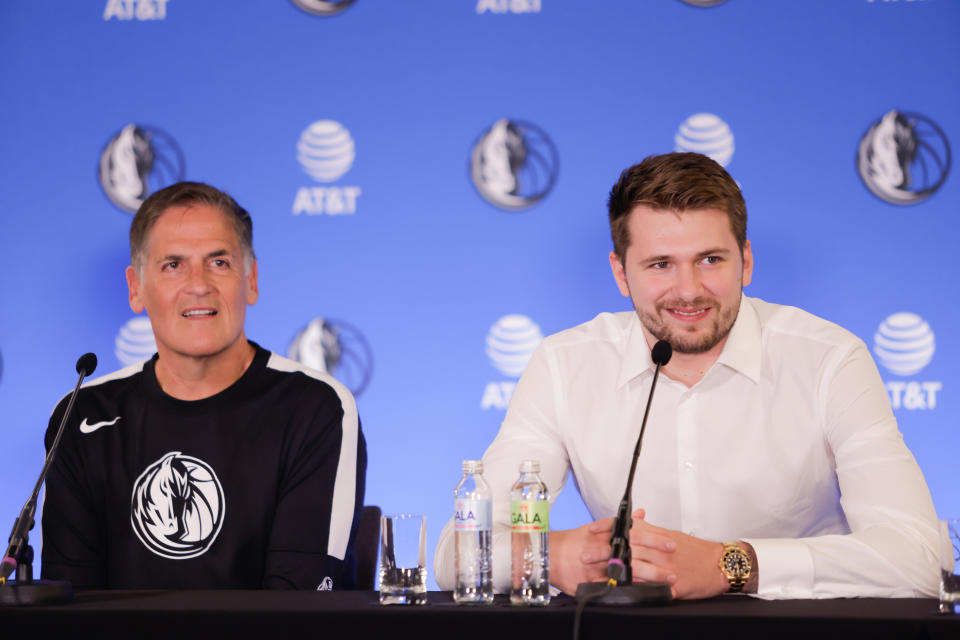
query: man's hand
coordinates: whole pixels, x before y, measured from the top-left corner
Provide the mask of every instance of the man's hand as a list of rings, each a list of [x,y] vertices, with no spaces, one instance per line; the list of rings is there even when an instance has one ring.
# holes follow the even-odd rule
[[[681,599],[709,598],[729,591],[729,583],[718,567],[723,544],[700,539],[680,532],[651,525],[643,519],[645,515],[642,509],[633,513],[633,525],[630,531],[633,581],[638,582],[656,582],[670,584],[674,598]],[[607,518],[574,529],[550,532],[550,558],[551,584],[572,595],[580,582],[605,582],[607,564],[610,554],[610,537],[612,532],[613,518]],[[748,548],[754,559],[754,571],[744,591],[756,591],[757,571],[755,554]]]
[[[723,548],[721,543],[703,540],[680,532],[661,528],[648,523],[634,514],[634,524],[631,530],[631,539],[633,576],[635,581],[667,581],[653,576],[669,575],[675,578],[671,583],[674,598],[683,599],[709,598],[729,591],[729,583],[718,567]],[[646,540],[665,538],[673,542],[675,551],[664,553],[660,547],[648,545]]]
[[[551,583],[568,594],[575,594],[578,584],[585,582],[601,582],[607,579],[607,565],[610,555],[610,537],[612,533],[613,518],[606,518],[571,530],[551,531],[549,535]],[[634,556],[633,568],[635,580],[643,580],[672,583],[677,577],[649,562],[638,563],[636,558],[637,548],[642,549],[645,554],[657,553],[672,554],[676,548],[676,544],[669,536],[656,532],[637,532],[637,520],[645,515],[642,509],[634,514],[634,526],[631,530],[631,544]],[[638,577],[637,570],[642,569],[642,575]]]

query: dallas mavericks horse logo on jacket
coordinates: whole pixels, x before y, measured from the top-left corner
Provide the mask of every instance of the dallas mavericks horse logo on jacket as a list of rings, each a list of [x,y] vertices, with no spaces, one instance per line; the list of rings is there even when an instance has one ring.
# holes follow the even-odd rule
[[[223,520],[225,508],[223,490],[213,469],[201,460],[175,451],[166,454],[146,469],[134,483],[131,505],[131,523],[134,531],[143,544],[156,555],[171,559],[184,559],[196,557],[206,552],[219,533]]]

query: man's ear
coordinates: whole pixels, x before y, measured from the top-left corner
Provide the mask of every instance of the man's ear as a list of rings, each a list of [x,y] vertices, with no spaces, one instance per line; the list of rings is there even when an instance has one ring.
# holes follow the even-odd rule
[[[609,259],[612,272],[618,287],[621,293],[624,297],[630,297],[630,293],[626,278],[625,269],[623,263],[620,258],[615,252],[611,251],[609,255]]]
[[[743,257],[742,286],[746,286],[750,284],[752,278],[753,264],[754,265],[750,241],[746,240],[742,253]]]
[[[139,276],[133,266],[128,266],[125,272],[129,295],[129,304],[134,313],[139,314],[144,311],[145,306],[140,294],[141,288],[141,284]]]
[[[247,275],[247,283],[246,300],[248,305],[252,305],[256,303],[258,299],[257,263],[257,262],[254,258],[251,263],[250,269]]]

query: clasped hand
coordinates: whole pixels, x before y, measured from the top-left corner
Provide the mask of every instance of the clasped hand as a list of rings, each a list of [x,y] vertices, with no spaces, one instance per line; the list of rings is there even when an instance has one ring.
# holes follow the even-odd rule
[[[674,598],[706,598],[725,592],[729,585],[718,567],[723,545],[648,524],[644,519],[645,513],[641,508],[633,513],[633,525],[630,530],[631,566],[634,582],[656,582],[670,584]],[[605,581],[607,565],[610,555],[610,540],[614,518],[607,518],[570,530],[550,532],[550,552],[551,582],[566,593],[574,594],[579,583]]]

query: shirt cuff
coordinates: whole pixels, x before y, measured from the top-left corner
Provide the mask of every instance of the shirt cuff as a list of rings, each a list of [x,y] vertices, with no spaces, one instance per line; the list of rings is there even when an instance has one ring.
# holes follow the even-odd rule
[[[813,598],[814,584],[814,570],[813,559],[806,545],[802,541],[793,539],[745,539],[753,548],[756,554],[759,576],[757,592],[755,596],[762,599],[806,599]]]

